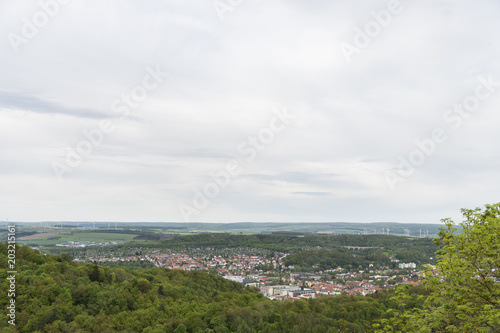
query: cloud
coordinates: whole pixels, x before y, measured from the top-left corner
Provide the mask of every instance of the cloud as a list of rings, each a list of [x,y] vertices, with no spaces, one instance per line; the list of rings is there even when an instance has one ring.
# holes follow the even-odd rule
[[[12,92],[0,90],[0,108],[12,109],[45,114],[54,114],[85,118],[98,119],[108,118],[110,116],[105,113],[97,110],[78,108],[67,107],[57,103],[49,101],[32,94],[19,92]]]
[[[310,196],[315,197],[319,197],[328,196],[332,193],[328,192],[293,192],[293,194],[300,195]]]
[[[211,1],[153,1],[146,4],[130,1],[87,2],[72,0],[16,54],[6,38],[0,39],[0,159],[0,211],[11,220],[57,220],[62,218],[78,220],[180,221],[179,203],[192,203],[193,191],[211,181],[210,174],[224,170],[227,163],[236,158],[244,168],[194,221],[367,221],[378,220],[436,222],[464,207],[473,207],[495,200],[500,182],[496,173],[499,167],[499,89],[453,131],[443,117],[446,111],[474,92],[479,76],[491,74],[496,82],[500,80],[500,45],[497,41],[499,3],[492,1],[401,2],[405,10],[347,62],[339,46],[340,42],[353,43],[357,32],[374,19],[372,13],[387,9],[387,1],[334,2],[246,1],[227,12],[222,22]],[[384,178],[385,171],[397,169],[401,156],[408,157],[437,127],[445,129],[448,139],[393,193]],[[148,66],[158,66],[171,75],[127,116],[117,119],[112,111],[113,102],[141,83]],[[68,154],[107,118],[116,126],[61,184],[54,175],[50,163],[66,160]],[[274,109],[284,107],[297,117],[248,163],[237,147],[269,125]],[[39,3],[0,3],[0,31],[21,33],[24,18],[30,19],[39,8]]]

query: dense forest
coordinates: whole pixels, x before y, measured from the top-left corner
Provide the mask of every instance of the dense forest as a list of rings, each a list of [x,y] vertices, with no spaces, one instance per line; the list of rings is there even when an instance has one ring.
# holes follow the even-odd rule
[[[435,263],[434,257],[438,248],[431,238],[414,238],[398,236],[380,235],[300,235],[260,234],[250,235],[228,234],[219,233],[213,234],[199,234],[182,236],[163,241],[143,243],[137,242],[116,246],[116,248],[139,247],[159,249],[168,249],[181,250],[197,248],[240,248],[245,247],[280,252],[289,252],[298,253],[305,251],[323,249],[330,250],[334,249],[338,252],[365,256],[370,255],[377,255],[378,259],[384,258],[381,262],[387,262],[389,256],[405,262],[414,262],[418,264],[427,263]],[[350,250],[346,247],[359,247]],[[363,251],[363,247],[370,248]]]
[[[335,268],[339,266],[344,267],[351,267],[364,269],[368,268],[370,264],[375,267],[391,265],[391,260],[387,256],[367,251],[362,251],[368,253],[358,254],[353,254],[348,250],[341,251],[335,250],[304,250],[290,255],[285,258],[284,262],[286,266],[294,266],[299,271],[310,271],[311,269],[322,270],[326,270],[331,268]]]
[[[258,247],[277,250],[291,250],[318,246],[332,248],[346,246],[373,247],[399,247],[426,245],[434,247],[431,238],[413,238],[397,236],[383,235],[296,235],[264,234],[244,235],[220,233],[205,233],[173,238],[159,243],[165,246],[184,246],[188,245],[195,246],[228,247],[240,247],[244,246],[253,247]]]

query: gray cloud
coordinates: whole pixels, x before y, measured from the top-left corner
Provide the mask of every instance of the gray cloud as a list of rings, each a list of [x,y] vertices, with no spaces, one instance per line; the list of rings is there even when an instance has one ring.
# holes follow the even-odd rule
[[[110,116],[103,112],[97,110],[80,108],[68,107],[62,105],[55,102],[52,102],[32,94],[19,92],[11,92],[3,90],[0,90],[0,108],[14,109],[44,114],[57,114],[69,116],[96,119],[108,118]]]
[[[293,194],[300,195],[305,195],[307,196],[318,197],[328,196],[332,193],[328,192],[293,192]]]
[[[302,172],[285,172],[277,174],[272,175],[262,174],[246,174],[241,177],[245,178],[249,178],[255,180],[268,182],[277,181],[283,181],[292,183],[307,184],[320,184],[329,183],[333,181],[337,175],[333,174],[317,174]]]
[[[240,160],[243,170],[193,221],[379,221],[438,222],[441,217],[458,217],[460,207],[473,207],[497,200],[499,183],[499,88],[454,130],[444,118],[445,112],[474,92],[479,76],[488,75],[500,82],[499,3],[492,0],[476,1],[402,2],[405,10],[347,62],[339,47],[340,42],[354,43],[356,31],[373,19],[371,12],[387,9],[387,1],[332,2],[262,1],[242,2],[221,21],[211,2],[179,1],[141,3],[129,1],[88,2],[73,0],[16,53],[6,38],[0,39],[0,159],[0,211],[11,220],[57,220],[62,218],[80,220],[181,221],[178,203],[192,203],[194,190],[213,180],[211,174],[224,171],[229,160]],[[422,140],[430,138],[435,128],[443,128],[448,138],[392,193],[383,174],[397,168],[401,157],[408,158]],[[158,66],[172,74],[125,118],[113,119],[112,103],[142,82],[148,66]],[[107,117],[116,125],[114,131],[103,136],[101,141],[60,184],[50,165],[55,160],[61,162]],[[274,109],[284,107],[297,116],[250,161],[237,148],[269,126]],[[29,18],[39,9],[39,3],[8,2],[0,4],[0,28],[4,35],[22,32],[23,17]]]

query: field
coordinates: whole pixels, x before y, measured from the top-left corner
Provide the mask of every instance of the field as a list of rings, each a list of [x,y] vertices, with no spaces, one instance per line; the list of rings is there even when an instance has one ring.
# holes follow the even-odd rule
[[[39,233],[32,235],[19,238],[19,241],[27,240],[44,239],[48,238],[61,234],[60,232],[43,232]]]
[[[439,229],[443,225],[436,224],[394,223],[388,222],[366,223],[344,223],[340,222],[330,223],[254,223],[250,222],[228,223],[153,223],[149,222],[133,223],[116,222],[112,224],[108,222],[67,222],[36,222],[16,223],[16,237],[19,244],[34,246],[52,246],[67,241],[82,241],[105,242],[113,241],[122,242],[130,242],[137,236],[142,236],[136,240],[140,242],[157,241],[161,239],[168,239],[173,237],[199,233],[256,234],[283,234],[298,235],[322,233],[327,234],[363,234],[367,235],[380,234],[406,236],[418,238],[423,237],[436,237]],[[0,221],[0,242],[7,239],[7,221]]]
[[[81,241],[104,242],[116,241],[117,242],[129,242],[138,234],[124,233],[98,232],[82,232],[74,231],[67,233],[44,233],[36,234],[31,236],[23,237],[23,239],[18,239],[18,243],[26,245],[27,244],[35,244],[40,246],[53,245],[68,241]]]

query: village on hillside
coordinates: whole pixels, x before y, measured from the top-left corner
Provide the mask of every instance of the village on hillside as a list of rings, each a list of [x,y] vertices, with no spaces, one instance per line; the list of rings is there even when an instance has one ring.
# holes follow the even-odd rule
[[[193,256],[185,253],[171,252],[160,253],[156,250],[149,254],[118,257],[89,257],[85,259],[76,259],[74,261],[103,263],[110,262],[148,262],[157,267],[182,270],[205,270],[250,287],[257,287],[267,298],[279,300],[290,299],[313,298],[319,295],[338,295],[344,293],[351,295],[364,295],[372,293],[401,284],[407,284],[418,285],[420,274],[415,263],[401,263],[396,259],[392,259],[394,268],[386,266],[376,269],[372,267],[368,270],[363,270],[339,267],[317,272],[293,272],[293,266],[286,267],[283,261],[288,253],[279,253],[271,259],[261,255],[249,254],[236,254],[232,256],[213,255]]]

